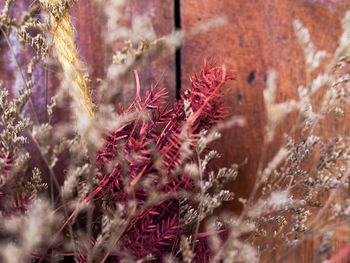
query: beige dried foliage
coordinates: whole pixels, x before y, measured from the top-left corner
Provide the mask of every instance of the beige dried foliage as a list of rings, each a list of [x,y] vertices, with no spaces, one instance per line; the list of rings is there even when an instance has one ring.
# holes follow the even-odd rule
[[[17,263],[27,262],[30,258],[32,253],[48,240],[51,238],[53,227],[59,222],[60,216],[56,215],[52,210],[49,202],[44,199],[35,199],[30,206],[27,214],[18,217],[8,218],[3,222],[4,229],[17,238],[18,242],[16,243],[10,242],[6,243],[0,242],[0,255],[2,258],[2,262],[11,263]]]
[[[165,43],[165,38],[161,38],[153,41],[152,41],[145,39],[140,39],[137,44],[137,48],[135,49],[132,44],[130,40],[125,43],[125,47],[121,50],[123,51],[117,51],[115,55],[113,57],[113,63],[117,65],[121,65],[121,64],[125,63],[126,60],[131,58],[135,60],[139,58],[146,53],[148,56],[152,56],[151,51],[152,53],[161,52]]]
[[[266,139],[268,143],[272,141],[274,137],[275,130],[278,124],[291,112],[299,107],[299,105],[296,101],[292,100],[286,102],[280,103],[276,103],[276,93],[277,89],[276,82],[277,74],[275,71],[271,71],[268,76],[267,83],[267,89],[265,89],[263,94],[264,96],[265,106],[267,114],[267,124],[265,128],[266,134]]]

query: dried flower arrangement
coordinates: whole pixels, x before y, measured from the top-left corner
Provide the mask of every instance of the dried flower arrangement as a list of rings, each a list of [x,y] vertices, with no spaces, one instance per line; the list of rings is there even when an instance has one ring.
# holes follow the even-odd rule
[[[221,155],[210,147],[210,143],[220,138],[220,130],[237,125],[244,125],[244,120],[238,117],[227,120],[228,112],[224,104],[224,95],[230,81],[236,79],[235,72],[207,61],[202,71],[191,78],[191,84],[172,108],[166,105],[167,92],[155,85],[143,96],[138,71],[133,71],[136,84],[135,100],[125,109],[109,99],[114,96],[113,85],[124,72],[129,72],[146,57],[152,59],[179,44],[184,36],[178,33],[155,40],[140,40],[136,50],[130,41],[121,52],[117,51],[104,79],[91,100],[90,82],[78,58],[68,10],[77,2],[73,0],[42,0],[19,19],[9,13],[15,8],[16,0],[6,0],[0,19],[0,38],[5,41],[16,65],[23,87],[16,98],[11,97],[4,83],[0,83],[1,140],[0,149],[0,262],[251,262],[268,262],[270,253],[276,250],[282,251],[279,262],[283,261],[309,238],[320,236],[322,241],[316,253],[318,262],[333,255],[330,262],[345,258],[349,252],[349,244],[338,253],[333,252],[333,231],[350,223],[350,199],[338,203],[338,196],[349,192],[349,139],[346,135],[328,139],[315,135],[317,125],[330,114],[343,115],[341,107],[349,103],[349,77],[345,68],[350,62],[350,11],[343,20],[344,32],[334,56],[325,73],[308,82],[306,87],[298,87],[299,100],[276,103],[276,72],[270,73],[264,95],[267,117],[265,142],[254,188],[248,199],[238,199],[243,205],[242,213],[235,215],[221,211],[213,213],[223,202],[233,200],[235,194],[225,188],[238,176],[239,165],[216,169],[210,163]],[[44,70],[53,65],[62,68],[61,89],[45,107],[45,121],[41,121],[32,98],[32,89],[35,83],[33,74],[41,63]],[[308,79],[326,56],[325,51],[316,51],[306,28],[296,19],[294,27],[304,51]],[[266,165],[266,154],[277,126],[292,111],[298,111],[298,117],[280,149]],[[125,1],[95,1],[105,7],[107,17],[115,27],[121,19]],[[27,66],[26,77],[21,70],[23,66],[17,59],[10,36],[15,37],[25,50],[29,45],[34,55]],[[65,108],[68,100],[73,115],[63,122],[52,123],[52,118],[61,106]],[[44,167],[33,167],[30,162],[34,151],[28,145],[35,147],[44,163]],[[113,33],[106,40],[106,44],[113,42],[124,29],[112,27]],[[44,182],[47,174],[51,182]],[[193,29],[193,34],[204,27]],[[31,113],[26,110],[29,101]]]

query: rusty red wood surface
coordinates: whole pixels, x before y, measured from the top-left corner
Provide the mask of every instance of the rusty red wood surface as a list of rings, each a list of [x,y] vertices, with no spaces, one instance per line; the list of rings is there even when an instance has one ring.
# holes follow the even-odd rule
[[[229,129],[225,131],[222,138],[217,144],[222,153],[221,165],[227,166],[233,163],[241,163],[247,157],[249,163],[241,168],[237,181],[231,186],[237,197],[247,197],[252,189],[264,140],[265,112],[263,98],[263,91],[268,71],[274,68],[278,73],[278,101],[284,101],[288,99],[297,99],[297,89],[299,85],[305,85],[305,70],[303,52],[295,36],[292,23],[294,19],[299,18],[310,33],[311,38],[317,48],[332,54],[337,46],[339,37],[342,32],[341,24],[345,11],[350,9],[350,1],[284,0],[228,0],[216,1],[200,0],[196,1],[188,0],[181,0],[181,17],[183,31],[188,32],[197,24],[219,16],[226,17],[228,21],[225,26],[194,36],[185,43],[182,52],[182,86],[184,90],[189,84],[188,74],[199,70],[204,58],[214,58],[220,62],[224,62],[228,67],[237,70],[237,80],[230,87],[230,91],[227,101],[232,108],[232,115],[243,116],[247,123],[246,127]],[[318,248],[316,240],[307,243],[295,253],[288,258],[287,262],[314,262],[314,251]],[[349,129],[349,121],[345,119],[340,122],[328,120],[322,124],[319,131],[324,135],[334,135],[338,133],[345,132]],[[269,146],[268,159],[274,154],[281,144],[283,133],[287,132],[293,124],[293,115],[283,122],[279,127],[273,143]],[[240,210],[240,204],[236,201],[226,207],[236,212]],[[272,262],[280,256],[278,251],[268,258],[267,262]]]
[[[106,18],[104,17],[102,8],[97,6],[93,0],[87,0],[83,1],[78,1],[72,9],[71,13],[76,35],[76,42],[80,57],[87,69],[91,77],[94,85],[97,78],[103,79],[106,73],[106,69],[112,62],[113,54],[124,45],[122,40],[116,42],[108,50],[105,44],[103,33],[105,33]],[[140,16],[147,17],[153,27],[155,37],[159,37],[170,34],[174,29],[173,8],[172,1],[168,0],[162,1],[153,0],[149,1],[135,0],[130,2],[130,6],[126,10],[129,16],[127,23],[132,27],[131,22],[136,16]],[[166,88],[169,93],[169,101],[173,101],[175,96],[175,70],[174,53],[167,56],[157,58],[139,72],[141,80],[141,85],[147,90],[152,83],[159,82],[159,85]],[[5,39],[1,36],[0,45],[0,77],[12,93],[17,92],[21,85],[17,70],[13,59],[8,49]],[[34,75],[36,81],[36,85],[33,90],[35,101],[39,110],[41,115],[43,115],[44,75],[42,71],[37,70]],[[11,34],[10,39],[15,51],[17,59],[23,67],[30,57],[30,48],[27,49],[28,56],[24,56],[21,47],[15,37]],[[33,0],[22,0],[17,2],[12,15],[19,18],[24,10],[28,10],[33,3]],[[49,95],[55,94],[57,85],[50,85]],[[2,9],[5,1],[1,1],[0,8]],[[134,39],[140,36],[130,34]],[[25,74],[25,68],[21,69]],[[132,71],[129,75],[133,77]],[[50,74],[51,78],[55,74]]]
[[[87,0],[83,1],[79,1],[72,10],[73,22],[76,28],[77,45],[83,60],[88,67],[90,73],[94,82],[98,78],[104,78],[107,66],[111,65],[113,55],[116,51],[121,49],[124,45],[123,40],[116,41],[112,46],[107,48],[105,44],[103,33],[105,33],[106,18],[104,17],[102,7],[95,4],[93,0]],[[141,16],[149,20],[153,30],[155,38],[170,34],[173,30],[174,26],[174,12],[171,0],[160,1],[154,0],[149,1],[133,0],[125,10],[125,14],[128,18],[125,24],[131,28],[133,27],[131,22],[136,16]],[[159,86],[166,88],[169,96],[169,101],[173,101],[175,97],[175,67],[174,56],[170,51],[169,56],[159,57],[146,66],[139,69],[139,72],[142,88],[148,90],[152,84],[159,83]],[[134,32],[130,32],[129,40],[137,41],[141,36]],[[134,78],[132,72],[129,72],[128,80]],[[134,90],[129,93],[133,94]],[[130,100],[129,96],[126,100]]]
[[[75,30],[76,43],[80,58],[91,78],[93,89],[97,90],[96,79],[105,79],[107,67],[112,64],[113,54],[124,46],[124,40],[120,40],[107,47],[104,37],[106,21],[104,14],[103,5],[98,5],[92,0],[83,0],[75,4],[71,11],[72,22]],[[153,28],[155,38],[170,34],[174,29],[173,8],[172,1],[168,0],[162,1],[151,1],[133,0],[126,9],[128,17],[125,26],[132,28],[131,21],[137,16],[143,16],[150,20],[150,24]],[[150,88],[151,84],[157,83],[168,91],[169,103],[173,103],[175,96],[175,60],[174,52],[170,52],[169,56],[157,58],[145,67],[138,68],[143,93]],[[4,37],[0,35],[0,78],[12,96],[18,94],[19,90],[24,88],[14,59],[10,52]],[[34,71],[33,77],[35,84],[32,91],[35,108],[38,112],[40,121],[44,121],[45,95],[45,71],[40,63]],[[33,54],[30,47],[25,48],[25,53],[14,35],[10,33],[10,41],[12,45],[17,59],[21,67],[21,71],[26,75],[26,66]],[[128,86],[125,93],[116,103],[122,102],[125,106],[131,101],[135,93],[134,76],[131,69],[123,79]],[[55,95],[59,88],[58,82],[60,68],[50,64],[48,76],[48,97]],[[23,13],[29,9],[34,4],[32,0],[22,0],[16,2],[9,15],[19,19]],[[68,120],[70,115],[69,108],[60,107],[55,113],[53,123]],[[33,166],[46,167],[37,151],[36,147],[31,147],[31,151],[34,153],[31,162]],[[139,36],[130,31],[130,36],[137,40]],[[115,88],[123,88],[124,83],[116,83]],[[0,8],[2,11],[5,1],[0,1]],[[32,114],[28,104],[27,113]]]
[[[331,54],[336,48],[341,32],[341,21],[345,11],[350,5],[348,1],[296,1],[292,0],[248,1],[242,0],[232,1],[228,0],[218,1],[201,1],[181,0],[182,27],[184,31],[190,30],[198,23],[221,15],[228,19],[228,23],[224,26],[195,36],[186,42],[182,52],[183,72],[182,79],[184,88],[189,85],[188,75],[199,70],[205,58],[214,58],[220,62],[224,62],[228,67],[237,70],[238,80],[232,84],[228,103],[232,108],[232,114],[246,117],[247,125],[243,128],[235,128],[225,132],[222,140],[224,161],[226,165],[233,162],[242,162],[245,157],[249,157],[249,164],[242,169],[238,184],[234,189],[239,190],[246,196],[250,191],[250,185],[254,178],[257,162],[262,144],[265,124],[265,115],[262,91],[265,87],[265,81],[269,70],[274,69],[278,72],[279,101],[293,98],[297,98],[297,89],[299,85],[305,85],[305,70],[303,60],[303,52],[295,36],[292,24],[294,19],[299,18],[310,31],[311,37],[318,49],[325,50]],[[335,125],[326,125],[322,128],[335,132],[342,128]],[[292,123],[283,123],[280,134],[284,132]],[[247,186],[242,190],[242,185]],[[279,137],[274,141],[278,142]]]

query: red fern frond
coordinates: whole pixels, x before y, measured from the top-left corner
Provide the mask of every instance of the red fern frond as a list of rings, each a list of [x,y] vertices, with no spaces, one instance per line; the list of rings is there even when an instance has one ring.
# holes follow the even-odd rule
[[[225,90],[223,84],[230,80],[235,79],[232,71],[227,71],[225,66],[218,67],[213,63],[206,63],[200,75],[191,78],[192,86],[181,95],[181,99],[175,105],[173,109],[168,109],[164,106],[167,95],[164,89],[157,91],[153,85],[143,100],[139,95],[140,86],[138,76],[135,72],[138,88],[137,95],[134,102],[125,110],[121,109],[122,114],[136,113],[136,117],[126,123],[116,131],[106,135],[105,142],[106,147],[98,153],[97,164],[100,171],[98,176],[100,180],[93,193],[96,200],[104,197],[104,200],[112,204],[118,201],[125,203],[132,198],[142,204],[147,198],[147,190],[141,187],[134,189],[132,195],[128,194],[126,189],[134,185],[135,181],[140,182],[146,179],[151,179],[155,188],[161,182],[161,191],[175,194],[179,191],[197,191],[189,177],[173,172],[191,158],[184,146],[186,144],[189,149],[193,148],[195,142],[200,136],[200,131],[204,129],[208,130],[226,115],[228,109],[223,106]],[[179,220],[179,205],[177,197],[160,203],[142,211],[131,223],[124,235],[122,241],[122,247],[139,259],[151,254],[160,260],[163,254],[170,253],[179,235],[183,230]],[[198,246],[198,260],[208,258],[208,249],[205,243],[201,242]],[[155,166],[154,151],[158,152],[162,161],[161,171]],[[185,101],[192,111],[192,116],[186,116],[185,107]],[[106,167],[112,163],[113,167],[110,172],[106,173]]]

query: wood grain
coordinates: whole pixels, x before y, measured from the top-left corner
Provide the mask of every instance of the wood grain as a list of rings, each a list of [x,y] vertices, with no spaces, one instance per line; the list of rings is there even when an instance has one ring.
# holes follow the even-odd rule
[[[105,77],[107,68],[112,62],[112,55],[124,46],[124,40],[117,41],[110,46],[106,46],[104,37],[106,25],[106,18],[101,7],[95,4],[94,0],[83,0],[77,2],[70,11],[73,25],[75,29],[75,37],[79,56],[91,78],[93,91],[97,91],[96,79]],[[155,38],[170,34],[174,27],[174,12],[171,0],[158,1],[154,0],[150,1],[132,0],[126,10],[129,19],[125,22],[130,31],[130,37],[136,42],[139,36],[132,31],[132,20],[137,16],[143,16],[150,20],[150,24],[153,28]],[[168,92],[170,105],[174,102],[175,94],[175,52],[170,50],[167,56],[157,58],[145,67],[138,67],[143,94],[153,84],[158,83],[159,87],[165,88]],[[24,86],[22,82],[14,60],[10,53],[4,37],[0,34],[0,78],[4,83],[11,96],[16,96]],[[40,122],[44,121],[45,111],[45,71],[40,63],[32,74],[35,84],[32,91],[35,108],[38,112]],[[12,33],[10,40],[23,73],[25,75],[26,65],[35,52],[29,47],[23,48]],[[60,70],[57,65],[49,65],[48,100],[60,89],[59,82]],[[125,75],[125,85],[130,85],[125,96],[120,98],[116,103],[120,102],[127,106],[135,95],[135,82],[132,70]],[[29,10],[33,4],[33,0],[22,0],[16,2],[15,6],[11,8],[10,15],[18,19],[22,16],[23,12]],[[69,107],[62,107],[56,110],[52,123],[68,121],[70,114]],[[42,167],[45,171],[46,167],[35,146],[30,148],[33,157],[31,161],[32,166]],[[57,173],[63,175],[62,170],[63,164],[59,163],[57,167]],[[124,81],[109,88],[114,89],[124,85]],[[0,1],[0,10],[2,10],[5,1]],[[31,114],[28,104],[25,112]],[[64,180],[61,175],[60,181]],[[54,55],[50,51],[50,56]]]
[[[171,0],[160,1],[154,0],[149,1],[135,0],[129,1],[129,4],[125,11],[124,15],[128,18],[124,22],[130,30],[128,39],[118,40],[110,46],[105,45],[104,34],[107,34],[105,26],[107,22],[101,6],[96,5],[93,0],[86,0],[84,1],[79,1],[72,10],[72,15],[77,34],[77,44],[83,60],[88,67],[94,83],[97,78],[104,78],[106,72],[106,68],[111,64],[113,55],[117,50],[121,50],[124,45],[124,41],[131,39],[136,45],[137,39],[144,37],[133,30],[133,26],[132,22],[137,16],[149,20],[155,39],[171,33],[174,27],[174,12]],[[138,67],[142,89],[149,90],[151,85],[157,83],[159,86],[167,89],[170,103],[175,99],[175,73],[174,51],[170,50],[167,56],[159,57],[150,63],[143,67]],[[122,99],[123,104],[128,104],[135,93],[134,76],[131,70],[124,79],[126,83],[131,82],[130,89]],[[124,83],[117,83],[118,87]]]
[[[96,79],[105,77],[106,69],[112,62],[112,55],[124,45],[123,40],[116,41],[110,49],[106,48],[104,36],[106,21],[100,6],[99,8],[93,0],[86,0],[77,2],[73,7],[71,11],[72,21],[75,28],[77,46],[80,57],[88,71],[95,87]],[[154,0],[150,1],[133,0],[127,9],[128,17],[127,26],[132,27],[131,21],[137,16],[147,17],[153,27],[154,37],[160,37],[172,33],[174,26],[174,12],[171,0],[159,1]],[[146,67],[142,68],[140,73],[141,79],[141,83],[145,89],[149,89],[150,85],[159,82],[159,86],[164,87],[169,91],[169,101],[173,101],[175,96],[175,69],[174,54],[170,51],[168,56],[158,58]],[[19,88],[23,85],[18,77],[18,73],[14,61],[9,52],[5,39],[1,36],[0,39],[0,77],[12,93],[17,92]],[[44,75],[41,67],[34,74],[36,85],[33,90],[35,99],[38,100],[38,106],[40,114],[43,115]],[[15,53],[24,73],[26,64],[33,53],[30,48],[26,48],[27,56],[23,56],[23,50],[14,36],[11,34],[11,43],[14,45]],[[13,10],[10,14],[19,19],[23,12],[29,9],[33,2],[32,0],[23,0],[18,2]],[[50,85],[49,96],[55,94],[58,87],[57,85]],[[136,42],[139,36],[134,34],[130,29],[130,37]],[[57,72],[55,68],[50,70],[55,72],[49,76],[53,78]],[[0,6],[1,10],[4,4],[1,0]],[[49,83],[55,82],[54,79]],[[132,71],[130,74],[133,77]]]
[[[231,187],[238,197],[247,197],[252,190],[264,140],[265,114],[263,98],[263,91],[268,73],[273,68],[279,73],[277,101],[281,102],[290,99],[297,99],[297,89],[299,85],[305,85],[305,70],[303,52],[295,36],[292,24],[293,20],[298,18],[310,32],[311,38],[318,50],[325,50],[331,55],[335,50],[342,30],[341,23],[345,10],[350,9],[350,1],[274,0],[225,0],[219,1],[197,0],[181,0],[181,16],[183,31],[188,32],[197,24],[219,16],[225,16],[228,21],[225,26],[199,34],[186,42],[182,50],[182,88],[185,89],[189,84],[188,74],[198,71],[203,63],[203,59],[212,58],[224,63],[230,68],[237,70],[238,80],[230,85],[230,91],[227,101],[232,108],[232,115],[243,116],[247,123],[246,127],[240,128],[233,128],[224,132],[222,138],[217,144],[223,156],[219,164],[228,166],[232,163],[241,163],[247,156],[248,164],[242,167],[237,180]],[[267,161],[271,158],[281,144],[283,134],[289,130],[293,124],[296,116],[292,115],[279,126],[273,142],[269,147]],[[290,256],[286,262],[314,262],[314,252],[317,247],[313,242],[308,242],[299,251]],[[327,123],[322,123],[320,131],[324,136],[349,131],[349,120],[338,122],[329,119]],[[226,207],[237,213],[241,208],[239,202],[234,202]],[[275,259],[279,257],[276,251]],[[274,262],[271,258],[267,262]]]

